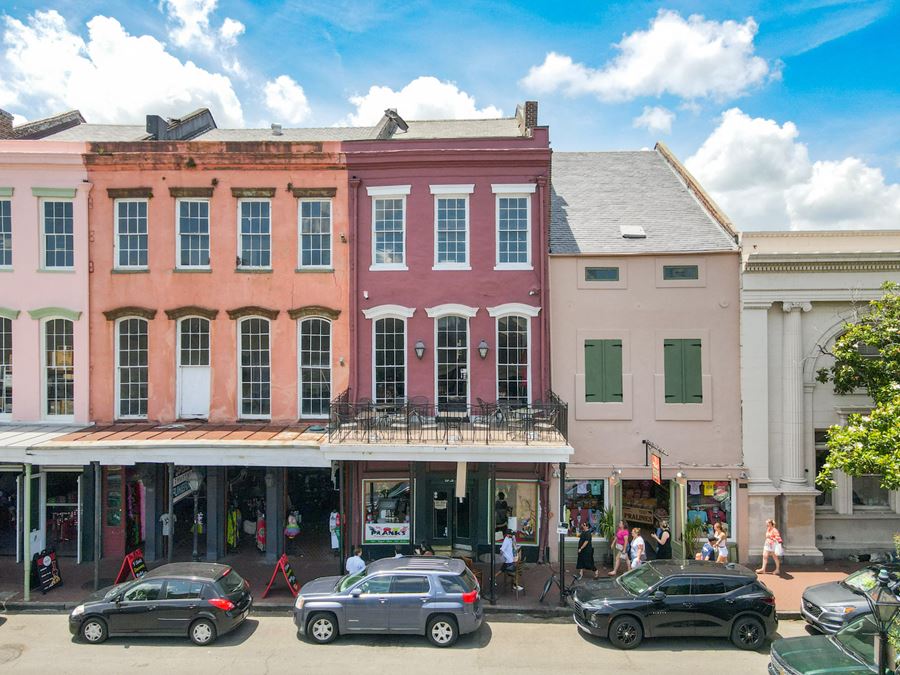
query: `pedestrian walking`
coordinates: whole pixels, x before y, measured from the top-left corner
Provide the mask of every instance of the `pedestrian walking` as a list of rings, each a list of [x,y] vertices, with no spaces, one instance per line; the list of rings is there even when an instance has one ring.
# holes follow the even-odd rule
[[[354,555],[347,559],[345,567],[348,574],[352,575],[360,572],[364,570],[366,566],[365,562],[362,557],[362,549],[357,547],[354,551]]]
[[[641,534],[640,528],[636,527],[631,530],[631,569],[635,569],[641,566],[646,560],[646,548],[644,540]]]
[[[671,536],[669,529],[669,524],[667,520],[662,520],[658,529],[651,535],[657,545],[656,552],[656,559],[663,560],[672,558]]]
[[[761,567],[755,571],[758,573],[766,573],[767,564],[770,556],[774,559],[774,574],[779,575],[781,560],[784,554],[783,542],[782,537],[773,519],[769,519],[765,522],[767,527],[765,537],[765,541],[763,550]]]
[[[609,576],[614,576],[618,573],[619,563],[622,563],[625,571],[627,571],[630,563],[628,555],[628,540],[629,534],[627,526],[622,519],[618,523],[614,540],[614,565],[613,570],[609,572]]]
[[[714,525],[714,535],[716,539],[717,555],[716,562],[724,564],[728,562],[729,554],[727,543],[728,536],[726,526],[720,522],[716,522]]]
[[[578,580],[582,579],[584,570],[589,570],[594,572],[594,580],[598,578],[599,573],[594,562],[592,540],[592,531],[588,522],[582,522],[581,527],[581,532],[579,538],[576,568],[578,572]]]

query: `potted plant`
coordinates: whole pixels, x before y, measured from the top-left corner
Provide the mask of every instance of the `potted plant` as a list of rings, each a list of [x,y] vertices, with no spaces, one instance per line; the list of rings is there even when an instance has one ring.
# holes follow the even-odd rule
[[[684,526],[682,537],[684,545],[685,558],[692,561],[702,545],[698,540],[706,533],[706,525],[699,519],[695,518],[687,521]]]

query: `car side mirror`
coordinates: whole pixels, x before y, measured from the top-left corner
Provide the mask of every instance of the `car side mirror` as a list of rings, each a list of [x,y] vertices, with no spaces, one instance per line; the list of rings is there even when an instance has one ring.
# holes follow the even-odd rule
[[[361,589],[357,587],[351,590],[350,595],[351,597],[356,598],[360,597],[362,593]]]
[[[125,594],[120,594],[116,596],[115,595],[114,602],[117,606],[118,605],[123,601],[124,595]]]
[[[652,600],[655,602],[660,602],[666,599],[666,595],[664,591],[658,590],[651,595]]]

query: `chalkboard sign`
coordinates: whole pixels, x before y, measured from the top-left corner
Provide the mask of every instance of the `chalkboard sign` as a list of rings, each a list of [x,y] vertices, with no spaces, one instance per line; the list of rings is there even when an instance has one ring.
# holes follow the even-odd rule
[[[62,584],[62,581],[57,558],[54,549],[44,549],[33,557],[33,574],[36,579],[37,585],[45,595],[50,590]]]
[[[281,572],[294,597],[299,593],[300,587],[286,554],[283,554],[277,562],[271,578],[262,595],[264,599],[270,590],[279,572]]]
[[[126,581],[129,571],[134,579],[139,579],[148,571],[143,557],[143,553],[141,549],[137,549],[126,554],[124,558],[118,574],[114,582],[116,584]]]

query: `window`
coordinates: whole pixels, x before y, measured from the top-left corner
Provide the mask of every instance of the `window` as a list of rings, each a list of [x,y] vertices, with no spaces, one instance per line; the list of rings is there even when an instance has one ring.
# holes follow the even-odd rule
[[[664,265],[662,277],[664,281],[672,281],[695,280],[699,279],[699,265]]]
[[[468,198],[464,196],[435,197],[435,219],[435,244],[436,248],[435,267],[458,268],[468,266]]]
[[[701,339],[665,339],[664,347],[665,403],[670,404],[698,404],[703,402],[702,382]]]
[[[720,578],[708,577],[696,577],[692,579],[692,593],[695,595],[707,595],[724,594],[726,591],[726,586],[724,580]]]
[[[590,524],[592,531],[595,535],[602,536],[598,529],[599,519],[605,508],[604,495],[604,480],[585,480],[579,479],[565,481],[565,521],[568,525],[568,536],[579,536],[582,523],[586,522]]]
[[[48,416],[74,416],[74,359],[73,322],[65,319],[52,319],[44,322],[45,376],[46,408],[44,413]]]
[[[8,267],[12,265],[12,231],[11,200],[0,200],[0,267]]]
[[[13,395],[12,370],[12,321],[8,318],[0,317],[0,415],[8,415],[12,413]]]
[[[188,317],[180,321],[180,329],[179,362],[181,366],[210,366],[210,323],[207,319],[199,317]]]
[[[518,543],[523,544],[537,544],[538,538],[538,483],[533,481],[498,480],[496,484],[495,503],[495,523],[498,528],[504,525],[515,532]],[[505,513],[506,517],[505,523],[500,515]]]
[[[400,594],[425,594],[429,593],[430,589],[428,578],[423,576],[397,575],[393,577],[391,588],[391,593]]]
[[[691,594],[691,582],[690,578],[684,577],[676,577],[676,578],[668,580],[660,584],[657,590],[664,592],[668,596],[686,596]]]
[[[373,225],[374,229],[373,238],[373,264],[377,266],[405,266],[405,198],[401,197],[393,198],[377,198],[373,200]]]
[[[331,267],[331,210],[332,204],[330,200],[303,200],[299,202],[300,216],[300,267]]]
[[[155,601],[159,599],[160,594],[163,582],[162,580],[150,580],[148,581],[140,582],[133,586],[125,593],[124,598],[125,602]]]
[[[177,268],[208,268],[210,264],[210,237],[209,204],[208,200],[177,200],[178,214],[178,243]]]
[[[42,200],[42,210],[44,241],[44,268],[51,269],[70,269],[74,267],[74,260],[73,203],[69,201],[56,201]]]
[[[879,345],[872,345],[861,342],[858,342],[856,346],[856,351],[861,357],[869,359],[881,359],[881,351]]]
[[[408,479],[383,479],[381,480],[363,480],[363,521],[364,525],[363,542],[367,544],[374,543],[410,543],[410,484]]]
[[[362,594],[386,594],[390,592],[391,580],[390,576],[384,575],[367,579],[358,586]]]
[[[240,199],[239,203],[239,232],[240,249],[238,267],[243,268],[263,269],[271,267],[271,204],[269,200],[262,200]]]
[[[497,318],[498,337],[497,342],[497,365],[498,401],[525,404],[529,403],[529,317],[512,315]]]
[[[706,526],[711,533],[715,522],[719,522],[724,524],[730,537],[733,538],[732,525],[733,527],[732,485],[731,481],[687,480],[687,522],[698,520]]]
[[[270,360],[270,327],[268,319],[256,317],[241,319],[239,326],[240,397],[239,406],[239,413],[242,418],[267,418],[270,414],[271,383]]]
[[[437,403],[439,407],[450,406],[457,407],[466,405],[468,400],[467,374],[468,368],[468,322],[465,317],[455,316],[446,316],[437,319],[436,361],[437,375]]]
[[[498,247],[497,260],[498,266],[525,266],[530,265],[530,244],[529,240],[530,208],[530,198],[526,196],[520,196],[498,195],[497,200],[497,241]]]
[[[146,268],[148,264],[148,202],[144,200],[116,200],[115,204],[116,222],[116,268]]]
[[[148,388],[148,322],[140,318],[126,318],[117,322],[117,387],[118,391],[117,416],[121,418],[145,418],[147,414]]]
[[[859,509],[888,509],[890,506],[889,491],[881,487],[882,476],[874,474],[852,477],[852,500],[854,510]]]
[[[77,556],[79,548],[78,541],[78,521],[80,513],[79,486],[80,472],[45,470],[45,497],[44,501],[45,547],[54,549],[58,556]]]
[[[300,410],[302,417],[320,417],[327,416],[329,411],[331,379],[331,355],[330,350],[331,324],[328,320],[319,318],[308,318],[300,321]]]
[[[585,267],[585,281],[595,281],[599,282],[610,281],[619,281],[620,277],[619,267]]]
[[[442,575],[438,578],[441,586],[444,592],[450,594],[458,594],[467,593],[478,588],[477,582],[471,573],[467,569],[462,575]]]
[[[405,321],[399,318],[384,318],[375,320],[374,333],[374,356],[375,360],[374,369],[374,397],[376,402],[392,402],[405,399],[406,374],[405,365],[406,348]]]
[[[827,445],[827,430],[815,430],[814,434],[815,448],[816,477],[820,473],[827,459],[829,452]],[[819,493],[816,497],[816,507],[830,508],[833,506],[832,495],[832,491]]]
[[[599,340],[585,340],[584,344],[585,358],[585,399],[587,403],[623,402],[622,353],[622,340],[602,339]]]
[[[201,582],[177,579],[169,579],[166,584],[165,600],[178,600],[199,599],[203,591],[204,584]]]

